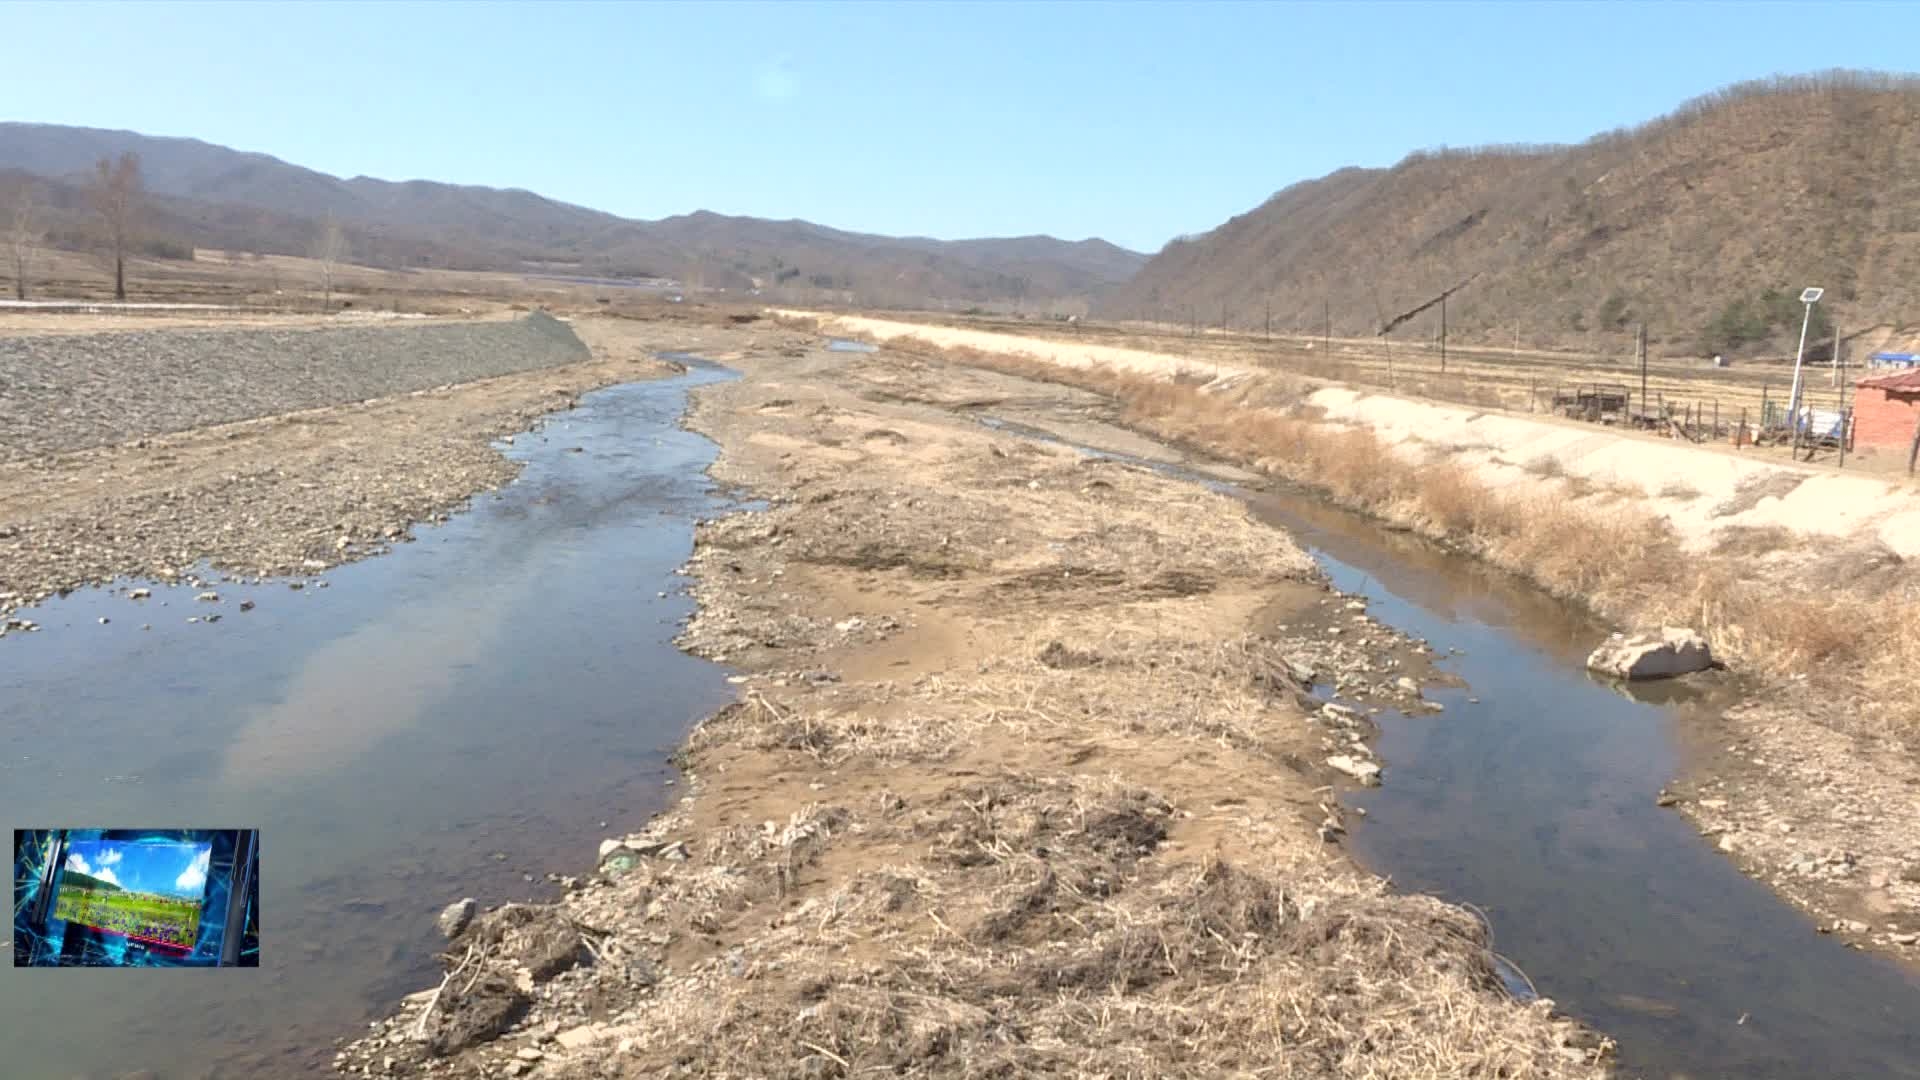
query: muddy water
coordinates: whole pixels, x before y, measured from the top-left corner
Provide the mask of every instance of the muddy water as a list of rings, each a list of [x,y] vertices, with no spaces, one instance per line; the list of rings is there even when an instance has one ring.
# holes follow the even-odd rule
[[[47,628],[0,642],[0,825],[257,826],[262,829],[263,966],[257,971],[169,972],[0,970],[0,1074],[10,1078],[108,1077],[147,1068],[166,1078],[319,1075],[332,1055],[327,1047],[399,995],[429,982],[437,908],[465,894],[490,902],[551,896],[547,872],[578,873],[602,834],[636,829],[672,795],[666,757],[691,725],[729,697],[723,670],[674,649],[676,626],[692,609],[674,572],[691,551],[691,521],[723,509],[704,472],[715,446],[678,426],[691,387],[726,376],[699,366],[682,377],[603,390],[506,450],[527,464],[519,480],[387,555],[325,573],[328,588],[219,584],[220,604],[195,602],[195,589],[156,587],[146,602],[90,590],[24,614]],[[218,611],[218,624],[185,622]]]
[[[1920,1077],[1920,978],[1816,933],[1811,922],[1739,872],[1675,812],[1656,807],[1654,797],[1680,766],[1688,739],[1709,739],[1719,691],[1667,684],[1646,704],[1585,676],[1582,660],[1607,629],[1505,575],[1303,496],[1249,495],[1256,513],[1307,543],[1339,588],[1370,597],[1370,615],[1455,654],[1440,665],[1465,680],[1466,688],[1428,690],[1446,712],[1417,718],[1385,717],[1377,750],[1386,766],[1385,785],[1349,799],[1368,813],[1351,838],[1356,856],[1403,887],[1477,905],[1489,915],[1499,950],[1522,968],[1545,995],[1619,1040],[1623,1075],[1679,1078]]]

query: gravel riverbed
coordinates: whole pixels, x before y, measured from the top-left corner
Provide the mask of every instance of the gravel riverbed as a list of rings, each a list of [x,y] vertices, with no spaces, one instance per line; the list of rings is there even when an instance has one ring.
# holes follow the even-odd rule
[[[122,368],[102,396],[117,405],[62,406],[41,398],[24,419],[8,403],[0,429],[47,446],[110,438],[108,445],[26,455],[0,452],[0,635],[35,628],[31,607],[54,594],[125,577],[167,582],[192,577],[202,563],[235,577],[312,574],[407,541],[414,523],[454,513],[470,496],[511,481],[519,467],[493,448],[493,440],[527,430],[593,388],[659,376],[673,369],[655,354],[680,349],[714,352],[754,346],[755,334],[731,328],[589,317],[570,324],[538,314],[525,320],[437,327],[464,335],[464,352],[445,334],[421,338],[419,328],[352,331],[393,335],[393,340],[334,354],[340,370],[302,375],[301,363],[321,364],[322,349],[261,362],[279,374],[249,388],[233,382],[236,361],[204,352],[206,365],[226,372],[217,404],[182,405],[203,383],[142,387],[143,376]],[[330,395],[351,401],[142,436],[222,410],[255,412]],[[274,330],[260,335],[190,333],[187,338],[207,344],[299,335]],[[416,382],[423,386],[366,401],[352,397]],[[158,351],[176,359],[187,346],[169,339]],[[143,331],[122,337],[165,337],[167,331]],[[378,371],[379,357],[403,370]]]
[[[78,335],[0,337],[0,462],[22,460],[189,429],[359,401],[585,361],[589,350],[565,323],[539,311],[514,321],[232,329],[150,329]]]

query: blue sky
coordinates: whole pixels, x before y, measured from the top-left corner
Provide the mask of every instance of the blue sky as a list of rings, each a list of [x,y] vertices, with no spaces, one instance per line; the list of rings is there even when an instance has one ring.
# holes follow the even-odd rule
[[[0,118],[135,129],[258,150],[331,173],[514,186],[626,215],[649,218],[697,210],[807,219],[854,230],[956,237],[1047,232],[1073,239],[1096,234],[1146,251],[1253,207],[1278,188],[1349,164],[1388,165],[1419,146],[1574,140],[1655,117],[1690,97],[1742,79],[1831,68],[1911,70],[1920,36],[1920,3],[1569,3],[1252,4],[571,4],[5,4],[6,70],[0,74]]]
[[[206,845],[151,843],[132,843],[98,840],[76,840],[69,847],[65,868],[117,884],[129,891],[199,897],[203,892],[210,859],[210,848]]]

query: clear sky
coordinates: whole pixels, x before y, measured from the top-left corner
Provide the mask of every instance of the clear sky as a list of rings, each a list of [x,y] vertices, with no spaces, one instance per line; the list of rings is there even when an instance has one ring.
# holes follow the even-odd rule
[[[206,844],[140,843],[101,840],[76,840],[70,846],[65,868],[119,885],[126,891],[198,897],[202,894],[210,861],[210,847]]]
[[[1655,117],[1690,97],[1742,79],[1835,67],[1912,70],[1920,47],[1920,3],[1541,3],[1254,4],[616,3],[141,3],[126,5],[0,3],[0,118],[188,135],[334,173],[521,187],[628,216],[652,218],[699,209],[811,221],[862,231],[954,237],[1044,232],[1075,239],[1095,234],[1144,251],[1247,210],[1284,185],[1350,164],[1387,165],[1419,146],[1574,140]]]

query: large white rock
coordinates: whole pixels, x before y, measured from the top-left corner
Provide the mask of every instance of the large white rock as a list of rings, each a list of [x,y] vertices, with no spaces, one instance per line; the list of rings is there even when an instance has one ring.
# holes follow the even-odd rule
[[[1618,678],[1635,681],[1665,678],[1705,670],[1713,665],[1710,647],[1703,637],[1691,629],[1668,627],[1656,634],[1614,635],[1589,656],[1587,664],[1591,670]]]
[[[1327,758],[1326,765],[1350,777],[1365,786],[1379,786],[1381,769],[1379,765],[1350,755],[1338,755]]]

